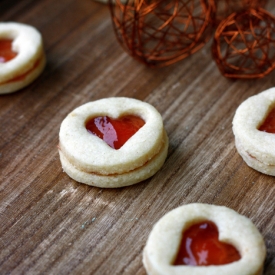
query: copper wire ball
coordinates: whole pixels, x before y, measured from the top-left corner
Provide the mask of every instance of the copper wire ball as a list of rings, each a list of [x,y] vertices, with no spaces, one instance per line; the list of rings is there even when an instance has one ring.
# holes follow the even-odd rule
[[[260,9],[250,9],[240,13],[232,13],[229,17],[222,21],[216,30],[212,47],[212,53],[219,69],[224,76],[230,78],[241,78],[245,79],[250,78],[262,78],[271,72],[275,67],[275,17],[263,9],[259,8]]]
[[[117,37],[123,48],[133,57],[151,67],[159,67],[166,66],[183,59],[202,48],[212,35],[212,21],[215,9],[215,4],[214,0],[191,0],[187,1],[179,0],[170,1],[164,0],[126,0],[122,2],[119,0],[109,0],[109,4],[114,28]]]

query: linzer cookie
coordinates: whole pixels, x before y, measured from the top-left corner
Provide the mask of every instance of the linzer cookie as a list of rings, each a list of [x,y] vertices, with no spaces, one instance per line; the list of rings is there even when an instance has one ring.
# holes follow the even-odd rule
[[[247,218],[226,207],[206,204],[195,203],[176,208],[165,215],[155,224],[150,234],[143,252],[143,262],[148,275],[180,275],[184,274],[193,275],[230,275],[234,274],[247,275],[261,275],[263,271],[263,266],[266,254],[266,250],[263,238],[252,222]]]
[[[12,93],[26,86],[35,80],[42,72],[45,66],[46,60],[43,48],[42,38],[39,32],[34,27],[20,23],[9,22],[5,23],[0,23],[0,94]]]
[[[94,186],[103,187],[120,187],[134,184],[144,180],[155,174],[161,167],[166,159],[168,148],[168,138],[163,126],[162,117],[154,107],[147,103],[134,99],[120,97],[122,98],[107,98],[87,103],[73,110],[63,121],[60,128],[59,139],[59,150],[60,158],[63,169],[70,177],[79,182]]]
[[[233,130],[235,137],[235,142],[237,150],[247,164],[249,166],[260,172],[274,176],[275,174],[275,100],[275,88],[270,89],[249,98],[238,107],[233,120]]]

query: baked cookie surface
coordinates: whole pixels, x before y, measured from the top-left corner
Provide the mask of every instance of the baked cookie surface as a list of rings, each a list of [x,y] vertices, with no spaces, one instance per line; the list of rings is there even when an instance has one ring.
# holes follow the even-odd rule
[[[233,132],[235,136],[235,142],[237,150],[247,164],[247,165],[260,172],[270,175],[275,175],[275,134],[258,130],[267,117],[271,110],[275,108],[275,88],[270,89],[251,97],[244,101],[238,108],[233,119]]]
[[[195,203],[176,208],[165,215],[155,224],[150,234],[143,252],[143,262],[146,270],[149,275],[180,275],[184,274],[193,275],[230,275],[234,274],[251,275],[258,275],[262,274],[264,261],[266,253],[265,245],[262,236],[252,222],[247,218],[226,207],[205,204]],[[211,221],[217,226],[219,233],[219,240],[226,243],[234,246],[240,253],[241,259],[228,264],[220,265],[199,266],[179,265],[173,265],[179,249],[182,238],[182,233],[186,231],[190,226],[205,221]]]
[[[59,139],[59,149],[62,166],[65,172],[77,181],[91,185],[102,187],[119,187],[129,185],[143,180],[151,176],[158,171],[163,164],[167,155],[168,147],[168,138],[164,129],[161,116],[154,107],[147,103],[135,99],[119,97],[117,98],[107,98],[87,103],[77,108],[68,115],[63,121],[60,128]],[[87,122],[92,118],[106,116],[117,119],[128,115],[132,115],[141,118],[145,123],[121,148],[117,149],[111,148],[105,141],[89,132],[86,127]]]
[[[15,56],[10,60],[5,62],[1,61],[0,64],[0,94],[12,93],[26,86],[36,79],[41,73],[45,67],[46,61],[41,34],[33,27],[25,24],[12,22],[7,22],[5,23],[0,23],[0,41],[2,40],[11,41],[11,52],[15,53]]]

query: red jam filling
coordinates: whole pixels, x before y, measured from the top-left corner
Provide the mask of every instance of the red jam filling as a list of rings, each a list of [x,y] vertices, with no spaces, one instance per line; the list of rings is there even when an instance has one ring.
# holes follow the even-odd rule
[[[7,39],[1,39],[0,42],[0,63],[5,63],[11,60],[15,57],[16,57],[17,53],[12,50],[12,44],[13,40]]]
[[[141,118],[132,115],[128,115],[117,119],[114,119],[107,116],[104,116],[93,118],[87,121],[86,128],[89,132],[105,141],[109,146],[115,149],[118,149],[122,147],[128,139],[132,137],[145,123]]]
[[[173,265],[205,266],[214,265],[221,265],[228,264],[240,260],[241,257],[238,251],[232,245],[221,242],[218,239],[219,233],[217,228],[214,222],[206,221],[193,225],[185,231],[183,233],[181,244],[175,261]]]
[[[270,133],[275,133],[275,108],[273,108],[263,123],[259,128],[258,130]]]

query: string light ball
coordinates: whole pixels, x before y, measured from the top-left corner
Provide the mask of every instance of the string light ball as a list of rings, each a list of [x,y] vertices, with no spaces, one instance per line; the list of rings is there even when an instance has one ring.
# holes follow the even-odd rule
[[[166,66],[183,59],[188,56],[194,53],[204,46],[211,36],[213,32],[213,20],[215,12],[215,0],[177,0],[173,1],[161,0],[149,1],[151,0],[109,0],[109,4],[115,33],[122,47],[133,57],[139,61],[144,63],[150,67],[159,67]]]
[[[225,77],[232,78],[240,78],[244,79],[253,78],[262,78],[271,72],[275,67],[275,17],[263,9],[259,8],[257,9],[249,9],[240,13],[234,13],[222,21],[217,28],[214,37],[214,41],[212,47],[212,54],[220,71]]]

